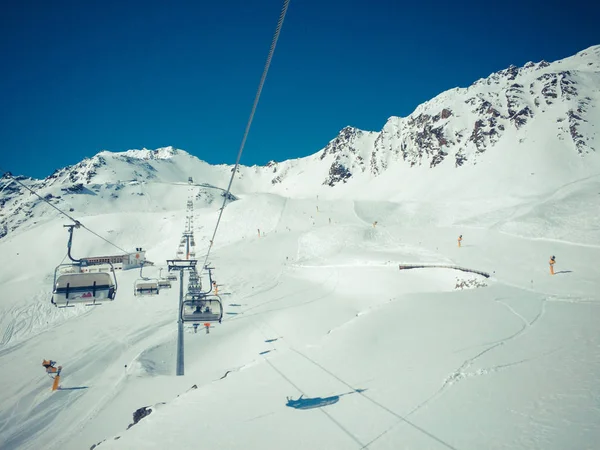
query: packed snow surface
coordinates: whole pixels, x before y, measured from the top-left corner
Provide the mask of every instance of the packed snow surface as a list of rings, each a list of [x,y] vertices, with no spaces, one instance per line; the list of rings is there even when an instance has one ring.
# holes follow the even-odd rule
[[[0,391],[0,444],[5,449],[83,449],[103,441],[98,448],[273,448],[441,448],[466,449],[495,448],[592,448],[600,437],[599,385],[600,363],[598,244],[562,241],[596,218],[593,208],[548,225],[548,216],[557,212],[543,201],[499,226],[493,214],[469,212],[469,223],[445,227],[430,224],[431,215],[409,215],[405,209],[376,202],[285,198],[274,194],[248,194],[227,206],[210,261],[223,294],[225,313],[223,324],[213,324],[209,334],[189,328],[185,336],[185,376],[175,376],[178,286],[149,298],[132,294],[138,271],[119,272],[117,300],[100,306],[57,309],[49,303],[53,269],[65,255],[67,234],[59,218],[0,240],[2,301],[0,359],[5,370]],[[173,258],[184,226],[186,200],[205,188],[180,184],[164,202],[166,211],[126,212],[97,211],[80,219],[86,226],[123,247],[145,247],[155,266],[145,268],[145,276],[156,276],[167,258]],[[218,204],[196,202],[194,226],[198,247],[205,250],[216,221]],[[73,255],[112,254],[114,249],[85,230],[75,230]],[[60,390],[53,393],[40,361],[49,357],[64,366]],[[490,278],[449,269],[430,268],[399,271],[398,264],[458,265],[491,273]],[[153,412],[127,431],[135,409],[150,406]],[[598,185],[586,181],[580,187],[583,199],[597,193]],[[556,208],[571,208],[570,195],[552,200]],[[550,276],[547,259],[557,255],[556,275]],[[171,206],[174,197],[182,207]]]

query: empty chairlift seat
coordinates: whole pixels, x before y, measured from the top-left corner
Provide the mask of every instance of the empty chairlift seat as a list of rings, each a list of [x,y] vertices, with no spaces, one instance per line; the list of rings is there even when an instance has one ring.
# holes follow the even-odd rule
[[[202,323],[205,322],[221,322],[223,314],[223,309],[220,297],[215,295],[199,297],[191,299],[186,295],[186,299],[183,303],[181,315],[182,322]]]
[[[155,295],[159,294],[159,284],[157,280],[139,280],[135,282],[134,289],[134,295],[138,296],[151,295]]]
[[[162,279],[158,281],[158,288],[161,289],[170,289],[171,287],[171,282],[167,279]]]
[[[116,292],[116,285],[111,274],[104,272],[97,273],[68,273],[60,275],[56,279],[53,292],[52,302],[55,306],[64,307],[79,303],[96,304],[114,300]]]

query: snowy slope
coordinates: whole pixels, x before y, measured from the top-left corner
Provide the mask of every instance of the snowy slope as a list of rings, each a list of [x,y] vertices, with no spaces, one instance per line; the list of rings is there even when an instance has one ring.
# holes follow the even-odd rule
[[[178,285],[153,297],[133,296],[137,271],[119,272],[117,300],[101,306],[58,309],[50,304],[53,269],[65,257],[68,219],[6,178],[0,182],[1,221],[6,230],[0,240],[0,365],[8,369],[0,382],[0,449],[23,449],[109,449],[172,448],[351,449],[465,449],[594,448],[599,438],[600,296],[597,262],[600,258],[599,171],[597,142],[599,46],[562,61],[506,69],[466,88],[444,92],[406,118],[391,118],[379,134],[347,127],[321,151],[305,158],[240,169],[209,259],[224,297],[225,319],[206,334],[188,329],[185,338],[185,376],[175,376]],[[207,250],[232,166],[211,166],[181,150],[170,148],[102,153],[42,180],[18,178],[100,235],[128,251],[142,246],[156,266],[144,268],[145,276],[157,276],[166,259],[174,258],[185,223],[187,198],[194,198],[194,232],[200,257]],[[110,244],[82,229],[76,231],[72,252],[76,257],[120,253]],[[43,358],[53,358],[65,367],[60,390],[53,392],[40,364]],[[151,414],[129,429],[135,409],[151,406]],[[491,278],[438,266],[455,265],[489,273]],[[557,255],[556,276],[548,275],[548,256]],[[432,266],[423,269],[399,270],[405,264]],[[460,233],[464,239],[460,249],[455,240]]]
[[[408,227],[380,222],[375,228],[358,216],[377,215],[379,204],[294,200],[259,193],[232,203],[224,216],[223,236],[211,259],[217,280],[224,285],[226,319],[209,333],[186,334],[185,377],[174,377],[177,288],[151,298],[133,297],[132,285],[138,274],[130,271],[119,274],[120,291],[114,304],[58,310],[49,304],[50,272],[64,252],[64,231],[56,221],[2,242],[1,251],[15,262],[2,271],[4,336],[0,358],[15,376],[3,378],[0,420],[0,438],[7,448],[37,448],[46,441],[49,448],[86,448],[105,439],[100,448],[197,448],[199,440],[210,448],[363,448],[588,448],[599,437],[599,418],[593,402],[599,393],[596,381],[600,363],[597,321],[599,304],[597,272],[593,263],[600,255],[600,248],[513,237],[487,228],[430,227],[424,222]],[[106,214],[87,218],[87,226],[120,242],[149,242],[149,257],[158,262],[172,256],[183,224],[183,208],[171,216],[149,213],[142,219],[133,214]],[[494,273],[491,280],[442,268],[399,272],[398,263],[456,264]],[[62,391],[52,393],[39,361],[50,356],[65,365]],[[103,242],[80,231],[74,250],[80,255],[110,251]],[[215,219],[212,209],[199,209],[196,215],[197,235],[202,242]],[[136,408],[156,405],[152,414],[126,432]],[[557,254],[559,275],[548,276],[546,258],[551,252]],[[461,280],[478,280],[479,289],[456,289]],[[35,255],[41,260],[30,268],[20,261],[20,255]],[[288,407],[286,397],[296,400],[304,393],[302,409]],[[455,237],[463,232],[463,248],[456,248]],[[266,235],[258,237],[255,230],[259,225]]]

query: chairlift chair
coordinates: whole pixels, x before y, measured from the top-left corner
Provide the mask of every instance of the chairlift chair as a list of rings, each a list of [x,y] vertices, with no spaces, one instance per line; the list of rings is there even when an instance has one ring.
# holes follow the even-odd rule
[[[143,272],[144,262],[140,266],[140,278],[134,282],[134,296],[142,295],[140,296],[151,295],[159,295],[159,279],[152,279],[143,276]]]
[[[221,299],[218,295],[211,295],[209,296],[192,296],[189,300],[187,295],[185,300],[183,301],[181,313],[181,318],[184,323],[222,322],[223,310]]]
[[[202,294],[202,290],[201,285],[197,284],[191,284],[189,285],[188,286],[188,292],[194,295],[198,295]]]
[[[159,279],[158,282],[158,286],[159,290],[162,289],[169,289],[173,286],[171,286],[171,282],[167,279]]]
[[[134,296],[159,295],[159,283],[157,280],[141,279],[136,281],[134,284]]]
[[[159,271],[158,288],[161,289],[170,289],[171,287],[171,283],[168,277],[162,277],[162,272],[163,268],[160,268]]]
[[[73,238],[73,229],[80,226],[78,222],[74,225],[65,225],[64,227],[68,228],[69,236],[67,247],[68,250],[67,255],[72,262],[69,264],[61,264],[55,268],[51,303],[58,307],[69,307],[75,304],[97,305],[104,302],[115,300],[117,289],[117,281],[113,265],[109,263],[110,269],[104,272],[84,273],[81,268],[89,266],[87,259],[74,259],[71,254],[71,250]]]
[[[51,302],[58,307],[67,307],[83,303],[90,305],[95,305],[107,301],[112,301],[115,297],[117,288],[116,281],[111,274],[107,272],[87,273],[65,273],[58,276],[58,266],[55,272],[55,277],[53,293]]]

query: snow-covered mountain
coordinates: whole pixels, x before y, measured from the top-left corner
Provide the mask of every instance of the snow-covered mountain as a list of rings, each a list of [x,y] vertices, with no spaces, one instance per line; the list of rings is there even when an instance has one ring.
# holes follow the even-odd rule
[[[390,117],[380,132],[364,131],[347,126],[320,151],[308,157],[250,167],[240,166],[234,188],[237,193],[274,193],[296,198],[320,195],[326,198],[344,198],[401,201],[425,200],[434,201],[450,196],[466,199],[475,192],[480,196],[497,196],[500,186],[504,195],[520,198],[552,192],[567,183],[600,173],[600,142],[598,138],[600,117],[600,46],[594,46],[571,57],[551,63],[543,61],[518,68],[513,66],[477,81],[467,88],[452,89],[419,106],[407,117]],[[75,165],[57,170],[44,180],[22,180],[62,207],[77,208],[72,195],[85,194],[100,195],[111,201],[121,195],[140,195],[139,188],[130,188],[137,183],[182,183],[191,175],[195,182],[218,187],[225,187],[232,169],[231,165],[212,166],[181,150],[168,147],[155,150],[133,150],[117,153],[104,151]],[[13,183],[0,194],[0,235],[5,235],[27,219],[40,203]]]
[[[217,232],[213,235],[232,165],[211,166],[184,151],[171,148],[103,152],[39,181],[22,176],[0,179],[0,368],[0,448],[5,449],[244,449],[479,449],[496,448],[556,450],[594,448],[600,438],[600,355],[598,262],[600,255],[598,108],[598,46],[564,60],[506,69],[465,88],[444,92],[405,118],[391,117],[379,133],[347,127],[322,150],[308,157],[261,166],[240,167]],[[205,332],[186,325],[183,338],[185,375],[175,376],[180,284],[152,296],[134,296],[134,285],[143,275],[135,270],[117,270],[116,300],[97,306],[58,309],[50,303],[55,267],[65,261],[68,235],[62,225],[71,221],[16,183],[20,181],[86,226],[74,232],[73,257],[107,256],[142,247],[154,265],[144,268],[144,277],[166,276],[166,261],[178,255],[185,226],[192,229],[200,265],[208,248],[225,314]],[[49,357],[63,366],[59,390],[52,392],[41,362]],[[549,273],[548,258],[556,255],[555,276]]]
[[[523,166],[534,170],[547,164],[559,164],[566,161],[582,170],[592,164],[597,171],[599,160],[598,131],[595,126],[600,118],[600,46],[594,46],[571,57],[551,63],[544,61],[537,63],[531,62],[520,68],[513,66],[477,81],[467,88],[452,89],[419,106],[409,117],[391,117],[380,132],[366,132],[347,126],[323,150],[309,159],[325,162],[326,176],[318,182],[330,186],[353,182],[357,177],[362,183],[390,171],[396,176],[404,176],[408,167],[447,167],[456,168],[483,163],[493,154],[512,170],[519,172]],[[278,174],[272,183],[284,183],[292,174],[306,171],[307,158],[271,165]],[[438,172],[431,171],[429,175],[433,180]]]
[[[132,150],[116,153],[104,151],[75,165],[59,169],[44,180],[16,177],[19,181],[34,190],[57,207],[76,215],[93,215],[98,212],[93,209],[99,199],[106,208],[115,212],[136,210],[146,212],[171,210],[181,205],[169,201],[169,189],[188,185],[188,176],[195,175],[199,181],[195,184],[203,188],[197,193],[199,204],[212,204],[214,200],[223,194],[231,169],[226,166],[211,166],[184,151],[167,147],[154,150]],[[0,185],[5,187],[0,196],[0,237],[21,227],[36,225],[30,219],[35,216],[40,221],[58,216],[58,212],[50,208],[40,199],[6,176],[0,180]],[[120,200],[136,196],[139,201],[132,203]]]

